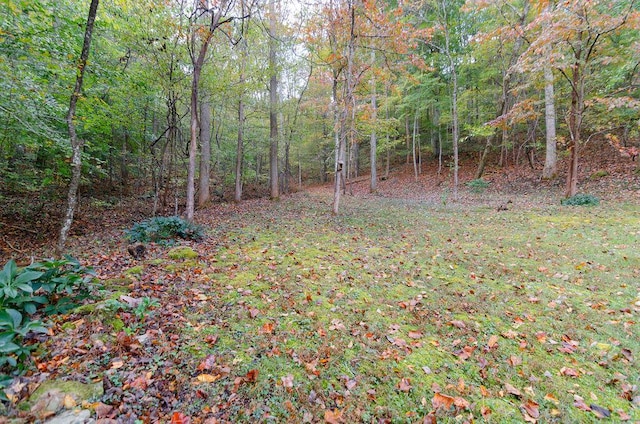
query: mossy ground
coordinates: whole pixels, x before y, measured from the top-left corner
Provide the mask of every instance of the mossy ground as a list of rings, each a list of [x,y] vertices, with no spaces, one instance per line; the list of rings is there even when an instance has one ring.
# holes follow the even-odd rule
[[[305,195],[241,213],[196,247],[199,261],[166,260],[150,277],[143,274],[141,283],[162,305],[150,311],[143,325],[131,326],[130,316],[117,316],[141,336],[152,324],[164,329],[154,355],[147,353],[142,368],[133,361],[115,370],[108,357],[102,359],[112,379],[152,372],[151,385],[169,379],[175,383],[173,410],[195,417],[214,417],[227,422],[321,422],[327,410],[341,415],[344,422],[418,422],[434,409],[432,401],[436,392],[465,400],[461,407],[437,411],[438,422],[523,422],[523,404],[538,403],[540,422],[582,423],[599,421],[589,405],[606,408],[614,419],[640,420],[640,407],[634,403],[640,372],[634,361],[640,353],[640,332],[636,322],[640,304],[639,207],[629,204],[603,204],[585,209],[547,205],[517,207],[499,213],[488,207],[431,206],[394,200],[345,198],[340,216],[329,216],[328,198]],[[119,357],[136,357],[140,352],[120,346]],[[215,365],[201,366],[213,354]],[[197,379],[205,373],[212,382]],[[246,377],[257,369],[257,379]]]

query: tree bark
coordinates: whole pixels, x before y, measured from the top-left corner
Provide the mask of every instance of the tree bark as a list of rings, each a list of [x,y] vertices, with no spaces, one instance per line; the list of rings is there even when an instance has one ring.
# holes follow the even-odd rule
[[[215,31],[219,25],[221,16],[223,12],[227,8],[228,0],[222,0],[215,12],[211,14],[211,19],[199,50],[197,58],[192,55],[192,61],[193,67],[191,93],[191,101],[190,105],[191,109],[189,155],[187,180],[186,218],[190,221],[194,219],[195,205],[195,177],[196,163],[197,143],[199,123],[198,108],[199,86],[199,82],[202,69],[207,52]],[[192,37],[196,37],[196,29],[193,30]]]
[[[556,128],[556,115],[555,106],[554,83],[553,72],[550,66],[545,66],[544,70],[545,88],[545,113],[546,135],[546,149],[545,162],[542,177],[545,179],[551,179],[555,177],[557,173],[557,151]]]
[[[371,177],[370,184],[370,192],[373,193],[377,190],[377,136],[376,132],[377,116],[377,109],[376,88],[375,75],[372,71],[372,76],[371,80],[372,90],[371,102],[372,114],[371,118],[372,122],[372,130],[370,140],[370,173]],[[373,68],[375,61],[375,50],[372,49],[371,55],[372,65]]]
[[[570,136],[568,149],[570,153],[570,158],[565,193],[565,197],[571,197],[577,194],[578,169],[579,153],[579,147],[582,116],[584,109],[584,82],[582,75],[580,64],[576,63],[573,69],[571,105],[569,116],[569,122]],[[576,58],[580,58],[580,52],[576,52]]]
[[[81,94],[84,74],[88,59],[95,20],[99,3],[99,0],[91,0],[85,31],[81,55],[77,67],[77,72],[74,90],[70,100],[69,108],[66,119],[69,133],[72,150],[72,162],[71,160],[72,174],[68,191],[66,212],[62,224],[56,249],[59,256],[64,249],[67,239],[69,231],[72,225],[77,203],[77,193],[81,177],[82,163],[82,152],[84,145],[84,140],[78,139],[74,122],[77,102]]]
[[[417,182],[418,180],[418,172],[416,156],[416,148],[417,126],[417,119],[418,115],[417,110],[414,115],[413,129],[412,138],[412,156],[414,172],[414,181]]]
[[[208,98],[202,100],[201,105],[201,125],[200,131],[201,151],[199,175],[199,190],[198,205],[201,207],[207,204],[210,200],[210,174],[211,152],[211,107]]]
[[[276,66],[276,27],[275,0],[269,0],[269,59],[270,79],[269,90],[270,94],[269,101],[270,108],[269,112],[270,124],[270,183],[271,199],[279,199],[278,168],[278,122],[277,118],[278,90],[278,78]]]

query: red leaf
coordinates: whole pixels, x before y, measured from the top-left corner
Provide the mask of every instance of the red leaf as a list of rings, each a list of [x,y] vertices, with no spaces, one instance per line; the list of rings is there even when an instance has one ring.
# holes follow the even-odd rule
[[[190,424],[190,417],[186,416],[180,412],[173,412],[171,420],[171,424]]]
[[[253,369],[249,371],[248,371],[245,377],[245,380],[248,382],[256,382],[259,374],[259,372],[257,369]]]

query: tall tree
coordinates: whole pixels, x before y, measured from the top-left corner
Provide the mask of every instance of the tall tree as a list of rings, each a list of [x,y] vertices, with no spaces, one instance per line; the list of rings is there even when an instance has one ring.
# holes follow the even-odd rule
[[[72,150],[72,174],[67,197],[67,206],[65,216],[62,223],[57,246],[57,251],[60,255],[64,249],[67,240],[68,234],[73,222],[77,201],[78,189],[81,177],[82,163],[82,152],[84,145],[84,140],[78,138],[75,126],[76,110],[77,102],[81,95],[84,75],[89,55],[95,20],[99,3],[99,0],[92,0],[90,4],[81,54],[78,62],[75,86],[70,101],[68,113],[66,118]]]
[[[195,4],[190,19],[193,23],[190,34],[190,50],[193,68],[192,73],[191,96],[190,108],[191,108],[189,153],[187,180],[186,219],[193,220],[195,209],[195,177],[198,133],[199,127],[198,106],[200,77],[209,46],[216,30],[220,25],[232,21],[231,17],[224,18],[230,12],[235,0],[221,0],[212,4],[205,0],[194,0]],[[199,18],[209,21],[206,25],[199,25]],[[200,43],[199,49],[197,45],[198,39]]]
[[[571,92],[568,119],[569,136],[568,147],[570,156],[565,189],[565,197],[574,196],[577,192],[579,155],[582,128],[588,90],[588,83],[596,65],[606,63],[607,49],[599,48],[609,41],[607,36],[612,35],[632,25],[638,27],[638,19],[628,20],[635,7],[635,0],[626,0],[613,3],[603,0],[595,0],[587,2],[579,0],[569,0],[557,5],[551,13],[542,13],[531,24],[537,31],[537,36],[532,42],[521,63],[524,70],[537,71],[547,63],[551,63],[569,85]],[[540,61],[540,56],[549,52],[549,61]]]
[[[199,188],[198,205],[201,207],[207,204],[210,199],[210,174],[211,152],[211,107],[209,98],[205,97],[201,102],[200,121],[200,129],[201,151],[200,160],[199,183]]]
[[[269,111],[270,133],[270,194],[272,199],[277,199],[279,195],[278,164],[278,75],[276,57],[276,44],[277,40],[276,27],[277,20],[276,19],[275,0],[269,0],[269,70],[270,74],[269,91]]]

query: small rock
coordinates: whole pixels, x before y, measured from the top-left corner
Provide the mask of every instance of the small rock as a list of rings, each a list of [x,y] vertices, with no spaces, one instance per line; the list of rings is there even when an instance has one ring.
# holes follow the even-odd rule
[[[63,413],[44,422],[44,424],[94,424],[95,420],[91,416],[91,412],[87,410],[75,410],[71,411],[66,411]]]

